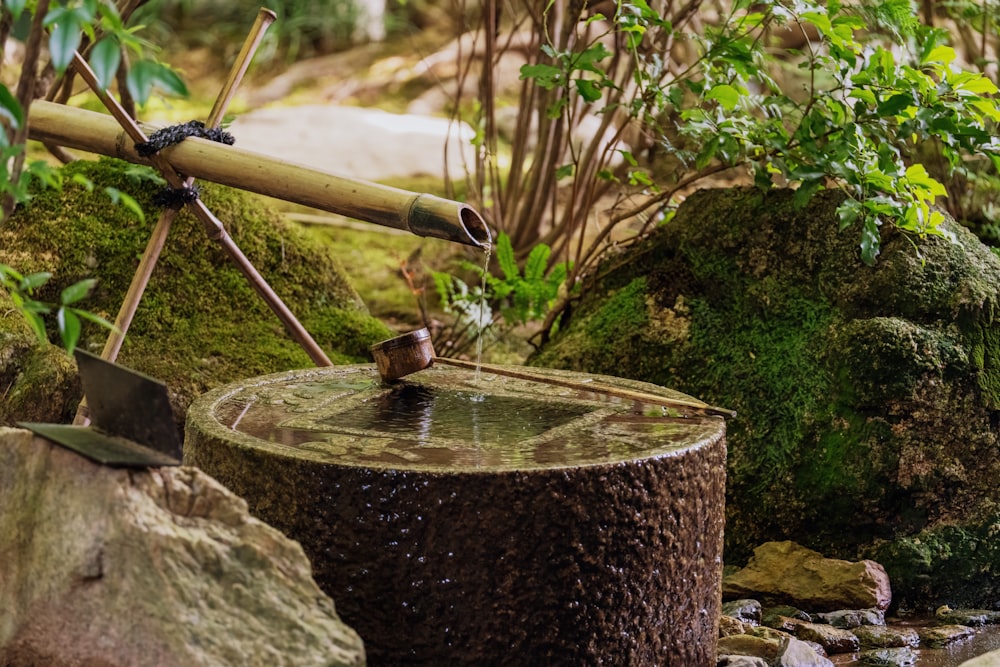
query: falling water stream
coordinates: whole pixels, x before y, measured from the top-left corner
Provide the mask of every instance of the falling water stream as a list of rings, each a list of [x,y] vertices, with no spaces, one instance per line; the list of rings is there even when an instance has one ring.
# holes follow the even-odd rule
[[[487,285],[487,278],[492,251],[492,244],[488,243],[483,246],[484,254],[484,261],[482,273],[481,290],[481,298],[479,312],[479,320],[477,329],[475,382],[478,384],[481,378],[481,370],[483,343],[484,318],[487,306],[487,299],[486,295]]]

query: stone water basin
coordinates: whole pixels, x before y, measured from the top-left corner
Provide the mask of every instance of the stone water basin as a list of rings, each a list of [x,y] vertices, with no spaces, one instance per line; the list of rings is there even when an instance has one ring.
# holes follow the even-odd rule
[[[302,370],[254,378],[214,390],[199,398],[189,410],[184,463],[202,468],[248,500],[252,512],[300,542],[313,565],[317,582],[335,600],[339,614],[364,638],[370,664],[582,665],[603,664],[714,665],[720,595],[725,473],[725,421],[718,417],[683,417],[661,407],[529,381],[436,366],[390,386],[383,385],[373,365]],[[587,382],[592,380],[676,398],[690,398],[646,383],[533,368],[530,372]]]

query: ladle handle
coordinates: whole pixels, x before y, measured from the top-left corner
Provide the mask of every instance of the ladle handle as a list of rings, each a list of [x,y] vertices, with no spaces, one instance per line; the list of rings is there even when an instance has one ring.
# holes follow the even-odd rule
[[[596,383],[587,383],[514,370],[507,367],[476,363],[448,358],[434,357],[434,362],[471,370],[479,369],[485,372],[531,381],[538,382],[584,391],[600,393],[626,399],[675,408],[684,408],[694,413],[727,417],[736,417],[736,412],[728,409],[711,406],[702,402],[671,398],[634,390]]]

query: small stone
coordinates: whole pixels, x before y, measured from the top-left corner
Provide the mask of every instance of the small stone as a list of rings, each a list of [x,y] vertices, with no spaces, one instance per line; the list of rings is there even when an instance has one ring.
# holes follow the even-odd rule
[[[900,647],[898,648],[883,648],[866,651],[859,654],[858,659],[861,665],[876,667],[908,667],[916,664],[917,655],[910,647]]]
[[[902,647],[918,647],[920,639],[917,631],[911,628],[901,628],[872,625],[858,626],[852,630],[853,634],[858,637],[862,648],[867,649]]]
[[[774,627],[772,624],[779,617],[785,617],[810,622],[816,620],[808,613],[792,606],[782,605],[783,606],[769,607],[763,610],[761,620],[761,624]]]
[[[759,601],[751,599],[740,599],[722,603],[722,614],[743,621],[750,622],[756,624],[760,623],[762,607]]]
[[[921,643],[928,648],[940,648],[948,645],[960,640],[970,637],[974,634],[974,630],[968,626],[956,625],[944,625],[920,629],[919,634]]]
[[[937,618],[947,623],[975,627],[996,624],[1000,624],[1000,611],[994,611],[982,609],[952,609],[947,606],[942,606],[936,610],[935,615]]]
[[[734,655],[753,656],[763,659],[769,664],[773,663],[777,658],[781,649],[781,642],[748,635],[736,635],[720,638],[717,645],[717,654],[722,655]]]
[[[777,664],[780,667],[832,667],[833,663],[822,654],[818,652],[807,642],[792,638],[788,642],[788,643]]]
[[[860,645],[858,638],[851,632],[823,624],[807,623],[802,622],[796,626],[795,635],[800,639],[813,641],[820,644],[828,654],[845,653],[857,651]]]
[[[720,617],[719,626],[719,636],[724,637],[733,635],[746,634],[746,629],[744,623],[737,619],[730,616],[724,615]]]
[[[823,622],[842,629],[850,629],[865,625],[880,626],[885,625],[884,612],[876,608],[871,609],[849,610],[840,610],[827,613],[823,613],[817,614],[818,619]]]
[[[767,614],[764,618],[762,624],[763,626],[791,633],[794,633],[797,626],[802,623],[808,622],[796,618],[792,618],[785,616]]]
[[[782,642],[786,642],[790,639],[794,638],[793,635],[788,632],[763,626],[749,627],[746,634],[765,639]]]
[[[717,663],[717,667],[770,667],[768,662],[762,658],[754,656],[738,655],[719,655]]]

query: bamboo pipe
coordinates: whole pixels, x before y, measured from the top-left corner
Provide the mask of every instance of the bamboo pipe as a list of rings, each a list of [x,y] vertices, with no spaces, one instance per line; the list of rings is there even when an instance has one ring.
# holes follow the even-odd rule
[[[392,228],[406,230],[420,236],[429,236],[484,248],[491,243],[491,235],[483,218],[468,205],[427,194],[421,194],[365,181],[345,178],[323,171],[219,143],[193,137],[157,153],[179,173]],[[153,164],[153,158],[142,158],[135,151],[134,142],[112,117],[104,114],[42,101],[33,103],[29,123],[29,135],[31,139],[114,157],[138,164]],[[158,128],[139,124],[148,133]]]

